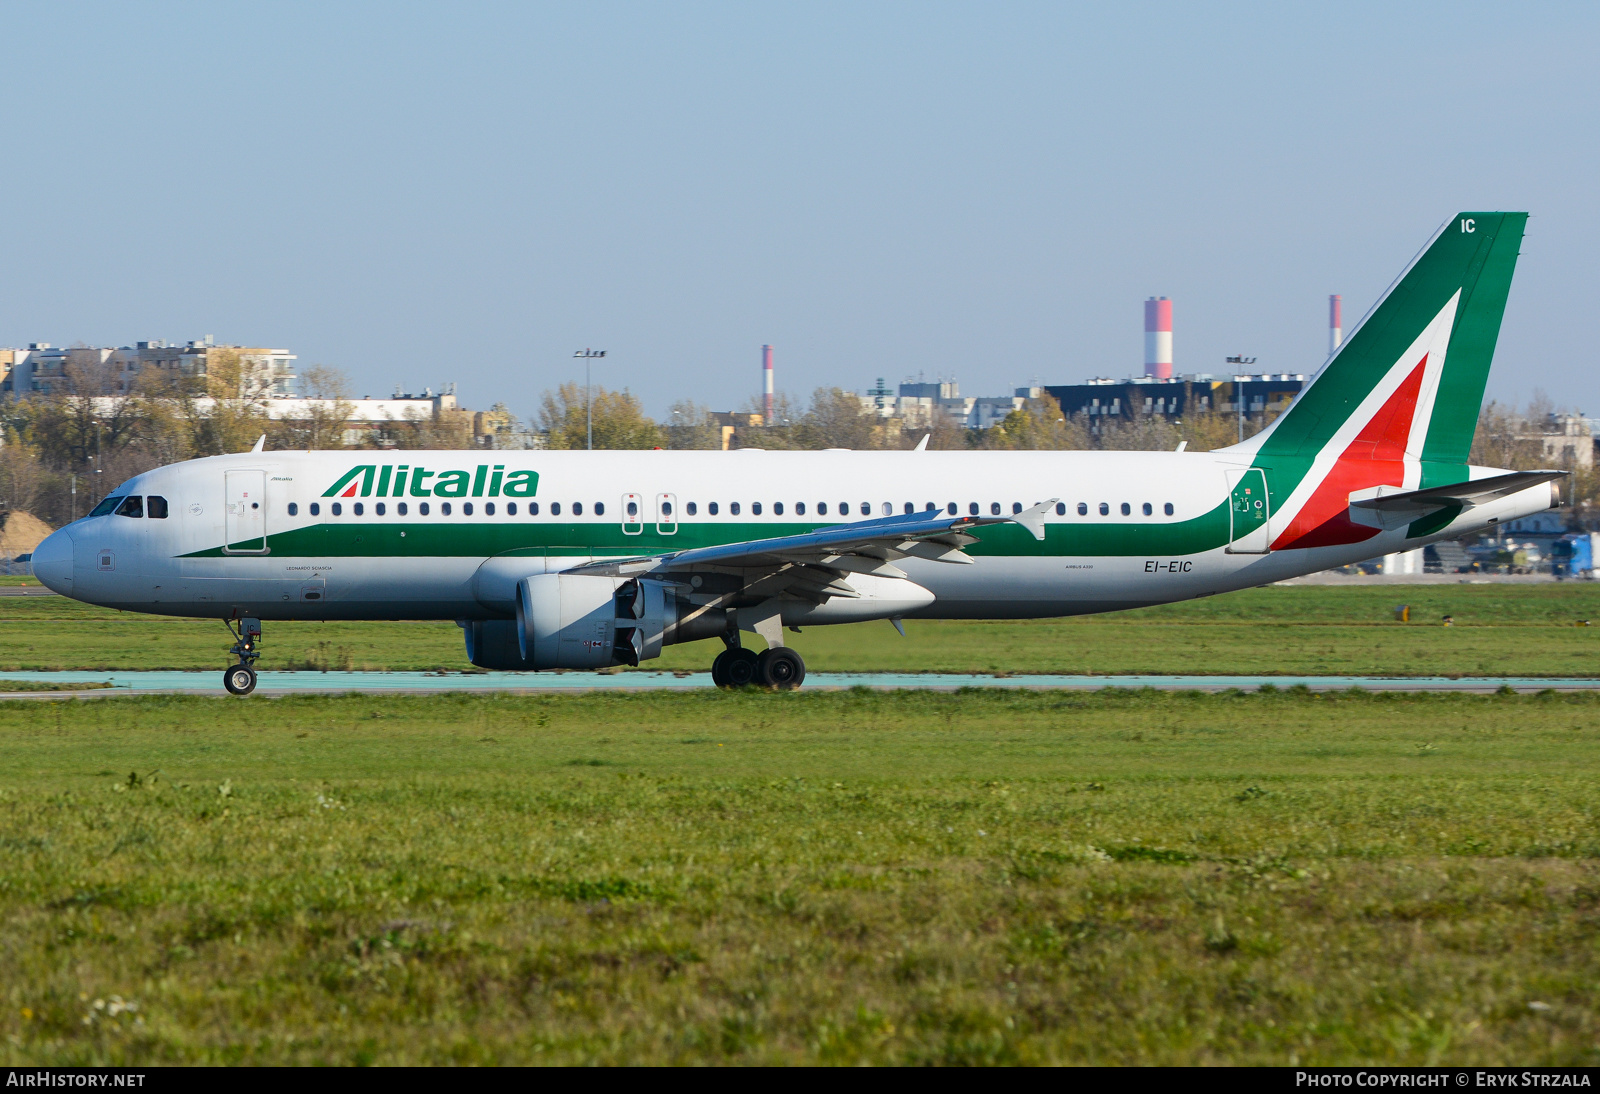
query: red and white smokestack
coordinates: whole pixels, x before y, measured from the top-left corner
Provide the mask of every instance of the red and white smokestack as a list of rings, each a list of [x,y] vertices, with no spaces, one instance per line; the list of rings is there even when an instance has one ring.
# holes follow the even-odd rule
[[[1338,349],[1342,343],[1342,299],[1340,295],[1329,295],[1329,351],[1330,355]]]
[[[770,426],[774,424],[774,380],[772,350],[772,345],[762,345],[762,351],[764,386],[764,406],[766,423]]]
[[[1173,374],[1172,329],[1172,311],[1170,299],[1150,297],[1145,303],[1145,364],[1145,376],[1169,380]]]

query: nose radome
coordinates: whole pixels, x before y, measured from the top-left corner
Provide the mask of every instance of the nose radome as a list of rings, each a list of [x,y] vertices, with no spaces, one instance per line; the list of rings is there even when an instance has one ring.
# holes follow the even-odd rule
[[[63,529],[51,534],[38,545],[32,555],[32,566],[34,574],[45,586],[58,593],[71,596],[73,589],[73,566],[74,544],[67,530]]]

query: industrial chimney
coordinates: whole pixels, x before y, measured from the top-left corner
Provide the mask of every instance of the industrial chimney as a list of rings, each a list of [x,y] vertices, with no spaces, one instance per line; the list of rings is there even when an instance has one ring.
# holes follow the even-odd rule
[[[1342,299],[1340,295],[1329,295],[1329,354],[1331,355],[1342,345]]]
[[[1172,337],[1172,313],[1170,300],[1166,297],[1150,297],[1145,303],[1145,376],[1161,379],[1171,379],[1173,372]]]
[[[772,351],[772,345],[762,345],[762,352],[764,391],[764,405],[766,424],[770,426],[774,425],[774,411],[773,407],[774,393],[774,381]]]

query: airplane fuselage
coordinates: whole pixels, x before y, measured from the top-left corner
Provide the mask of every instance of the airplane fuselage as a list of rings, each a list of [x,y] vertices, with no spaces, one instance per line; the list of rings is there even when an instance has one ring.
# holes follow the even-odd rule
[[[788,535],[894,514],[932,510],[975,516],[1007,515],[1053,497],[1041,541],[1014,523],[975,528],[969,566],[912,558],[899,562],[910,582],[891,582],[859,601],[797,606],[784,623],[848,622],[866,618],[1030,618],[1094,613],[1184,600],[1298,576],[1457,536],[1550,507],[1551,487],[1542,484],[1473,509],[1419,535],[1416,528],[1364,529],[1353,542],[1276,550],[1278,498],[1263,479],[1250,496],[1261,461],[1225,453],[1051,452],[742,452],[263,452],[198,459],[138,475],[115,495],[147,498],[137,516],[108,513],[73,522],[55,544],[35,560],[41,580],[76,599],[126,610],[167,615],[274,620],[514,618],[516,581],[597,560],[657,555],[693,548]],[[1460,469],[1474,479],[1496,473],[1487,468]]]

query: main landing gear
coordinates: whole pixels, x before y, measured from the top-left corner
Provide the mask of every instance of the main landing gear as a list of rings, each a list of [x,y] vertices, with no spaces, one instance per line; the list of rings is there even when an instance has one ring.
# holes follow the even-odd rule
[[[719,688],[738,688],[757,686],[780,690],[791,690],[799,687],[805,678],[805,666],[800,654],[791,648],[782,646],[772,647],[759,654],[731,642],[729,646],[714,659],[711,670],[713,681]]]
[[[231,634],[236,640],[229,652],[239,657],[239,663],[226,670],[224,674],[224,687],[232,694],[242,696],[250,694],[257,686],[257,675],[254,665],[261,655],[259,647],[261,643],[261,624],[259,619],[248,618],[240,620],[237,631],[231,621],[225,620]]]

